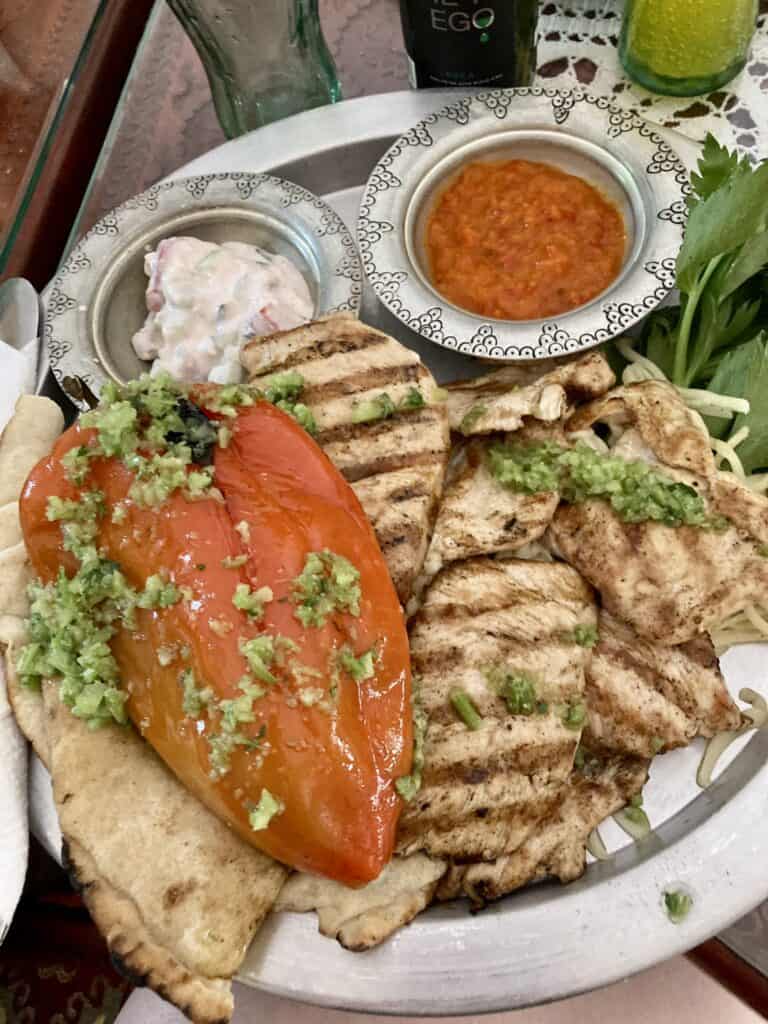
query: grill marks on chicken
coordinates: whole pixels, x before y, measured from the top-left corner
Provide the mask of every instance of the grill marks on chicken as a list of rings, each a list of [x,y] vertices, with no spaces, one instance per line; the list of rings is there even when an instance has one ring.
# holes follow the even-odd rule
[[[671,645],[683,643],[704,632],[764,594],[768,585],[768,560],[758,552],[768,540],[768,503],[733,477],[716,469],[706,434],[671,386],[653,380],[616,389],[609,395],[578,410],[566,426],[573,432],[587,429],[597,422],[628,428],[625,436],[636,437],[635,450],[643,451],[663,473],[694,488],[704,498],[711,513],[726,515],[732,524],[721,530],[689,526],[671,527],[655,522],[625,523],[605,501],[591,501],[558,508],[549,531],[559,553],[599,590],[604,606],[643,637]]]
[[[576,625],[595,625],[596,613],[590,590],[570,567],[546,563],[473,559],[447,568],[433,582],[411,630],[412,669],[421,678],[420,699],[429,719],[425,741],[425,764],[421,791],[403,812],[396,844],[401,854],[423,851],[435,857],[472,861],[490,860],[516,849],[553,806],[571,769],[580,731],[568,728],[562,720],[566,707],[582,702],[587,651],[572,639]],[[530,715],[511,714],[504,701],[488,683],[487,672],[494,668],[524,674],[535,683],[537,699],[546,702],[546,711]],[[470,731],[451,706],[450,694],[455,688],[467,692],[483,719],[478,731]]]
[[[306,381],[302,399],[310,408],[318,425],[318,442],[353,487],[374,528],[401,601],[406,604],[422,566],[442,486],[450,446],[446,406],[436,399],[436,382],[415,353],[387,335],[364,324],[349,314],[337,314],[309,325],[253,341],[245,347],[242,360],[255,386],[264,375],[290,370],[298,371]],[[388,395],[395,407],[405,402],[415,387],[420,393],[424,405],[370,422],[355,422],[355,411],[362,403]]]
[[[489,863],[453,864],[438,884],[437,899],[445,900],[467,895],[476,906],[499,898],[537,879],[554,876],[564,883],[575,880],[584,872],[586,864],[586,843],[591,832],[607,817],[626,805],[631,798],[640,792],[647,778],[649,762],[643,758],[617,756],[604,759],[590,776],[574,770],[559,793],[557,802],[537,824],[534,830],[516,850]]]
[[[599,639],[586,673],[588,723],[584,735],[585,746],[649,759],[657,753],[686,745],[696,736],[712,737],[716,732],[738,728],[741,715],[727,691],[711,641],[704,634],[674,648],[642,639],[628,626],[603,610],[599,618]]]

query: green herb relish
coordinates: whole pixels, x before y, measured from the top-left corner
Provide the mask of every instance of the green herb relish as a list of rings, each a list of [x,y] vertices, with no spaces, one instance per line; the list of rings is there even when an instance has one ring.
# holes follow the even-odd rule
[[[348,559],[327,549],[317,552],[309,552],[302,573],[293,580],[291,599],[296,606],[294,613],[297,619],[306,627],[322,627],[326,623],[328,616],[337,611],[345,611],[357,617],[360,613],[360,572]]]
[[[487,455],[490,472],[504,486],[518,492],[531,493],[558,491],[565,502],[573,504],[593,499],[607,500],[620,519],[633,523],[655,521],[674,527],[689,525],[712,529],[723,529],[728,521],[720,516],[710,515],[702,498],[692,487],[669,479],[644,462],[626,460],[620,457],[600,454],[581,442],[571,449],[552,442],[535,444],[495,444],[490,447]]]

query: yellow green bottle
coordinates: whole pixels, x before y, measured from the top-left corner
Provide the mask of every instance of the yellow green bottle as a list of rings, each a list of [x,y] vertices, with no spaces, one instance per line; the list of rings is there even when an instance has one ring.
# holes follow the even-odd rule
[[[742,70],[746,62],[757,15],[757,0],[626,0],[619,50],[621,62],[629,76],[639,84],[657,93],[683,96],[703,94],[720,88]]]

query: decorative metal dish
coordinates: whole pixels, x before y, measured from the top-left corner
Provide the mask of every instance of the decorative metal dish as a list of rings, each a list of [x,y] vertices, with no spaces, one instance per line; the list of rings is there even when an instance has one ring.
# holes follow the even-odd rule
[[[291,258],[305,277],[314,302],[314,317],[341,310],[358,311],[362,289],[360,265],[354,241],[343,221],[323,200],[299,186],[272,176],[243,173],[218,173],[165,181],[134,197],[103,217],[75,247],[48,291],[44,335],[51,369],[60,384],[77,405],[86,406],[88,389],[97,395],[106,379],[128,380],[150,367],[135,355],[130,339],[146,319],[144,257],[161,239],[176,235],[191,235],[211,242],[242,241]]]
[[[463,902],[434,906],[378,949],[352,954],[319,933],[314,914],[275,914],[259,932],[237,976],[242,983],[275,994],[323,1006],[362,1012],[417,1015],[476,1014],[547,1002],[610,983],[692,947],[731,924],[768,896],[768,822],[764,813],[768,768],[768,733],[760,732],[735,744],[721,762],[723,769],[709,790],[699,790],[694,779],[701,751],[700,741],[659,758],[644,794],[644,807],[654,826],[653,834],[634,844],[610,821],[602,832],[612,855],[608,861],[591,864],[583,878],[568,886],[543,881],[472,916]],[[180,174],[205,176],[226,171],[265,172],[288,178],[319,194],[349,224],[354,224],[365,181],[376,163],[407,127],[454,100],[454,92],[425,90],[361,98],[303,113],[222,145],[180,170]],[[366,282],[363,287],[361,317],[419,352],[441,382],[468,377],[488,369],[468,355],[430,343],[384,308]],[[36,757],[31,758],[30,817],[32,830],[54,857],[60,856],[61,841],[48,772]],[[731,693],[760,681],[766,651],[761,645],[734,649],[725,656],[723,670]],[[678,926],[666,917],[661,894],[664,888],[683,888],[694,897],[694,909]],[[693,167],[699,149],[679,135],[674,143]]]
[[[673,286],[675,261],[682,239],[688,176],[680,159],[661,135],[634,113],[614,107],[608,98],[585,92],[534,88],[485,92],[465,98],[430,115],[400,137],[376,165],[365,187],[358,224],[358,242],[366,274],[381,302],[404,323],[439,345],[487,359],[516,360],[546,358],[585,350],[625,331],[658,305]],[[620,208],[628,234],[622,268],[616,280],[598,296],[580,307],[547,319],[516,321],[488,319],[453,305],[432,285],[424,241],[425,223],[440,193],[469,160],[524,159],[550,164],[586,180]]]

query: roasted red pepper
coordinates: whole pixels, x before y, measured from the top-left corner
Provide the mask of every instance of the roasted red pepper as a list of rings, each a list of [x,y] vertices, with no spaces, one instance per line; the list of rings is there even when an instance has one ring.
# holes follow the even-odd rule
[[[157,507],[142,507],[127,496],[135,476],[116,458],[94,458],[87,486],[104,492],[108,513],[100,520],[98,541],[108,558],[119,564],[132,587],[141,588],[151,574],[162,574],[186,596],[170,607],[137,611],[136,629],[119,628],[112,641],[132,722],[186,787],[249,842],[291,866],[357,886],[376,877],[391,856],[400,802],[392,782],[409,771],[412,749],[410,656],[402,612],[373,531],[351,488],[312,439],[289,416],[263,400],[237,410],[228,447],[215,447],[214,483],[221,495],[191,501],[178,490]],[[60,438],[51,454],[33,470],[22,493],[21,516],[25,540],[34,568],[43,581],[53,580],[62,565],[70,575],[77,564],[63,548],[60,523],[45,518],[49,496],[77,499],[80,491],[68,480],[60,460],[70,448],[88,443],[95,433],[75,425]],[[311,552],[332,551],[360,570],[360,615],[336,608],[322,626],[304,626],[296,616],[295,582]],[[252,704],[254,721],[237,725],[249,742],[234,746],[225,773],[212,776],[210,739],[221,728],[220,701],[243,696],[238,684],[249,669],[240,642],[264,634],[284,638],[275,649],[281,652],[269,670],[276,678]],[[273,590],[259,622],[234,606],[232,598],[239,583]],[[181,670],[191,669],[199,687],[212,689],[215,702],[195,716],[185,712]],[[266,827],[254,832],[248,817],[265,789],[283,805]],[[342,651],[358,656],[373,650],[373,675],[355,680],[343,666]],[[123,502],[126,516],[115,524],[108,511]],[[157,659],[161,650],[175,655],[169,664]]]

